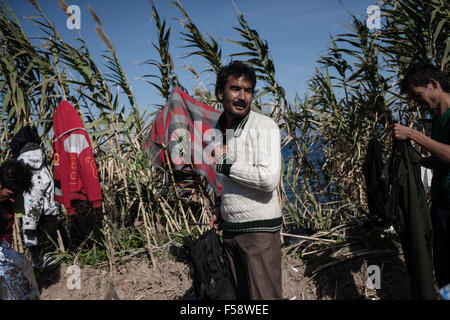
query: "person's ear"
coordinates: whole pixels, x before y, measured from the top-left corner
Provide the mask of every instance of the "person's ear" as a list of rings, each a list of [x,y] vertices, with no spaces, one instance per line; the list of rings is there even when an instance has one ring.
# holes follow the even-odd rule
[[[220,102],[222,102],[223,98],[223,91],[218,91],[217,96]]]
[[[434,89],[438,89],[441,88],[440,83],[436,80],[432,78],[430,78],[430,83]]]

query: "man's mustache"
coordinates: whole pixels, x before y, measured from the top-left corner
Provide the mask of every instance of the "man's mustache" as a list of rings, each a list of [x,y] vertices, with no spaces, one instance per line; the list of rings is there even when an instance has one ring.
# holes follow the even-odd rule
[[[239,100],[241,99],[237,100],[233,102],[233,106],[235,106],[246,107],[247,105],[247,103],[243,100]]]

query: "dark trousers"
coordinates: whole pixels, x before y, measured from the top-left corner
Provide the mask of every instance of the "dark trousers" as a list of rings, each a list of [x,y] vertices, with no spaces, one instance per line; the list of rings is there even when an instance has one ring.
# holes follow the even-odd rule
[[[450,209],[442,209],[432,208],[433,237],[433,260],[436,279],[439,287],[440,288],[450,283]]]
[[[282,299],[281,268],[281,247],[280,232],[273,233],[245,233],[232,235],[224,233],[223,239],[225,252],[230,263],[231,270],[236,284],[238,299],[249,300],[273,300]]]

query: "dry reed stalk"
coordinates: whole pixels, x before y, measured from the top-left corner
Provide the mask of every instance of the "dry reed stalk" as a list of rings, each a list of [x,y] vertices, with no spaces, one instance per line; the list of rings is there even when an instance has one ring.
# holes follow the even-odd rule
[[[342,255],[346,257],[345,258],[328,263],[321,266],[320,266],[312,271],[312,274],[315,274],[324,269],[341,263],[346,262],[352,259],[365,256],[369,256],[373,257],[389,255],[397,255],[401,254],[398,250],[394,249],[387,249],[385,250],[361,251],[359,251],[356,253],[351,252],[344,255]]]
[[[56,230],[57,235],[57,239],[59,248],[60,251],[64,253],[66,252],[65,249],[64,244],[62,238],[62,237],[59,230]]]
[[[119,172],[119,170],[116,159],[112,157],[112,158],[109,159],[106,166],[108,169],[107,171],[106,169],[107,175],[107,180],[105,180],[105,184],[107,182],[112,184],[113,186],[115,183],[115,173],[118,172]],[[109,152],[114,152],[112,146],[112,142],[113,141],[109,140],[110,147]]]
[[[109,250],[110,256],[109,262],[110,274],[111,276],[115,274],[115,253],[113,245],[111,238],[111,234],[108,221],[107,216],[106,214],[103,215],[104,225],[105,231],[108,243]],[[102,201],[102,209],[104,213],[104,204]]]
[[[125,261],[134,257],[137,255],[138,255],[147,251],[147,248],[139,248],[141,249],[137,249],[130,254],[126,256],[122,257],[121,256],[118,260],[117,258],[117,263],[119,263]],[[99,267],[103,267],[108,265],[108,263],[101,263],[95,266]]]
[[[119,176],[123,182],[124,183],[125,193],[125,199],[126,209],[130,203],[130,199],[128,186],[128,182],[126,177],[127,176],[123,173],[126,172],[124,164],[116,159],[114,159],[114,163],[116,164],[117,171],[116,171]],[[112,144],[112,140],[110,140],[110,144],[111,150],[117,152],[118,149],[118,154],[121,159],[124,159],[120,146],[119,140],[117,132],[119,126],[117,122],[117,118],[114,120],[116,120],[113,124],[113,129],[115,140],[117,147],[118,148],[114,148]],[[114,126],[116,125],[117,127]]]
[[[195,172],[193,164],[190,165],[193,174],[194,176],[194,182],[195,184],[198,188],[200,192],[200,197],[198,197],[201,204],[202,212],[201,211],[200,221],[203,222],[209,221],[210,217],[213,213],[211,209],[212,208],[214,207],[214,202],[210,195],[204,188],[202,184],[202,182]],[[205,199],[208,200],[209,205],[206,205],[204,202]],[[205,210],[205,205],[209,209]],[[206,210],[209,213],[205,214]]]
[[[116,159],[112,158],[111,157],[108,161],[107,165],[105,167],[105,171],[106,171],[105,175],[105,180],[103,181],[108,181],[111,184],[109,185],[114,185],[114,172],[118,172],[113,170],[116,164]],[[106,179],[107,177],[109,179],[107,180]],[[108,170],[106,170],[107,167]]]
[[[351,227],[346,224],[345,223],[340,225],[339,225],[330,229],[330,230],[326,232],[320,231],[316,233],[316,235],[321,237],[329,235],[333,235],[336,230],[343,229],[347,229]]]
[[[69,7],[65,1],[63,0],[58,0],[58,4],[60,7],[64,12],[64,13],[70,17],[71,15],[67,12],[69,8]]]
[[[99,26],[103,27],[103,25],[99,17],[94,10],[90,5],[88,5],[88,9],[90,12],[95,22],[98,23]]]
[[[193,222],[194,223],[190,225],[194,225],[201,234],[202,232],[202,230],[200,226],[192,212],[191,207],[188,208],[188,213],[191,217]]]
[[[154,214],[156,215],[152,215],[156,218],[156,227],[158,232],[162,232],[162,225],[160,217],[158,214]]]
[[[184,210],[179,193],[177,187],[177,185],[174,179],[174,174],[172,168],[171,162],[167,160],[168,168],[169,166],[170,177],[172,184],[177,200],[179,208],[179,209],[182,213],[186,229],[189,235],[191,234],[191,230],[190,230],[185,211]],[[167,147],[163,146],[166,159],[170,159],[166,148]]]
[[[152,214],[152,217],[156,216],[156,225],[154,219],[149,219],[147,212],[144,205],[144,200],[142,197],[141,189],[137,187],[140,208],[142,208],[142,215],[146,217],[150,228],[150,235],[153,239],[153,243],[154,241],[156,244],[156,239],[155,237],[158,232],[161,232],[161,230],[158,226],[159,223],[160,225],[159,216],[156,214]],[[133,177],[136,185],[140,183],[135,173],[133,173]]]
[[[108,49],[113,55],[116,55],[115,50],[112,44],[112,43],[105,33],[102,28],[96,25],[95,27],[98,34],[102,41]]]
[[[152,221],[155,220],[157,221],[153,223],[157,226],[156,227],[157,232],[162,232],[162,224],[160,215],[157,213],[153,214],[152,213],[153,218]],[[147,186],[147,194],[149,194],[149,190],[150,190]],[[149,206],[149,209],[153,212],[152,208],[153,207]],[[144,174],[143,172],[142,175]]]
[[[61,74],[59,68],[59,61],[55,55],[55,54],[53,51],[52,53],[54,60],[54,65],[57,72],[57,81],[59,84],[64,100],[67,101],[67,98],[63,83],[61,76]]]
[[[42,13],[42,11],[36,0],[29,0],[29,1],[38,11]]]
[[[166,206],[168,207],[169,206],[165,200],[163,198],[162,200],[158,197],[156,195],[154,190],[152,188],[152,192],[154,196],[157,200],[160,207],[163,212],[166,219],[172,231],[173,232],[181,230],[181,228],[179,224],[175,221],[170,213],[167,209]]]
[[[302,252],[302,256],[307,256],[313,254],[315,254],[329,250],[344,247],[349,247],[353,245],[358,243],[358,241],[353,242],[347,243],[340,245],[338,245],[321,249],[312,251],[304,252]]]
[[[151,246],[149,230],[147,219],[147,216],[145,210],[142,212],[143,214],[144,228],[146,236],[147,242],[147,250],[150,256],[152,263],[153,268],[158,271],[160,271],[152,250]],[[141,211],[142,203],[140,203],[139,206],[140,211]]]
[[[212,212],[211,207],[204,204],[204,198],[200,198],[201,206],[201,211],[200,222],[203,223],[209,223],[210,218],[212,214]]]
[[[14,219],[13,228],[13,237],[12,235],[13,248],[17,251],[18,251],[18,247],[17,238],[18,237],[16,233],[17,232],[16,229],[16,223]]]
[[[169,230],[169,223],[166,223],[165,225],[165,229],[167,237],[168,237],[169,241],[173,241],[172,240]]]
[[[165,200],[163,199],[158,197],[154,189],[152,189],[152,193],[158,203],[159,207],[162,211],[172,231],[173,232],[178,231],[180,230],[179,225],[167,208],[169,206]]]
[[[298,248],[305,242],[309,240],[307,240],[303,239],[298,242],[282,249],[283,252],[286,253],[290,252],[293,248],[295,248],[293,253],[297,252]],[[284,237],[283,236],[280,232],[280,237]]]
[[[320,241],[324,242],[335,243],[336,241],[337,240],[326,239],[322,239],[314,237],[306,236],[297,235],[284,233],[281,233],[282,236],[286,237],[290,237],[302,239],[307,240]]]
[[[146,233],[146,237],[151,236],[155,244],[157,243],[155,236],[155,227],[153,223],[153,221],[149,221],[148,217],[147,212],[145,209],[144,204],[142,197],[142,195],[139,187],[137,188],[139,200],[139,212],[142,213],[143,218],[144,220],[144,224],[147,231],[147,228],[150,232],[151,233]],[[134,172],[132,172],[134,183],[138,186],[139,182]],[[150,246],[150,239],[147,239],[147,240]]]
[[[15,216],[14,215],[13,234],[13,238],[14,248],[18,253],[22,253],[24,252],[22,243],[22,239],[20,229],[20,218]]]

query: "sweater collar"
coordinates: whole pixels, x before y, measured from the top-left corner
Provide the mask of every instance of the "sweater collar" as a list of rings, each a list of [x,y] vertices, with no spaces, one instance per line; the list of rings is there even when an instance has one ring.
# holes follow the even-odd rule
[[[219,118],[217,123],[216,128],[222,131],[225,130],[230,130],[228,129],[234,130],[234,135],[235,137],[239,137],[241,135],[244,128],[250,116],[251,110],[250,110],[246,116],[235,122],[228,128],[226,126],[226,121],[225,112],[222,113]]]

